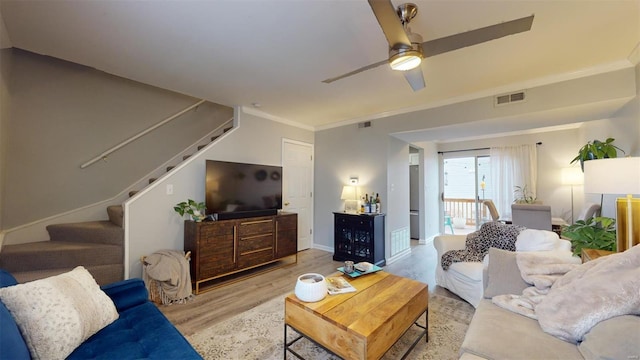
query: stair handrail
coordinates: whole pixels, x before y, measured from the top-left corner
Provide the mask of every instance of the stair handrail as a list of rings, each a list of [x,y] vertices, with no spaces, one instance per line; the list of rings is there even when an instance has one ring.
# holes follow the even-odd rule
[[[87,162],[80,165],[80,168],[83,169],[101,160],[105,160],[110,154],[116,151],[141,137],[162,126],[187,112],[193,109],[207,101],[203,99],[192,105],[174,114],[154,125],[125,140],[100,154]]]

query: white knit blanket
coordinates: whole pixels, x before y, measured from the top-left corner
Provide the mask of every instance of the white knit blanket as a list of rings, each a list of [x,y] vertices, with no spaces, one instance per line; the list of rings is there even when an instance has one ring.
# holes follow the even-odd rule
[[[525,289],[521,295],[514,294],[500,295],[492,298],[492,303],[509,310],[534,319],[537,319],[535,308],[544,298],[549,292],[555,281],[571,270],[578,267],[579,259],[571,256],[570,252],[538,251],[533,252],[516,252],[516,258],[517,264],[524,281],[532,286]]]
[[[640,315],[640,244],[626,251],[599,258],[576,267],[564,275],[557,276],[565,265],[560,264],[539,266],[548,269],[555,268],[556,273],[532,275],[536,279],[524,281],[537,282],[535,295],[503,295],[492,298],[495,304],[520,313],[525,307],[524,315],[537,318],[541,327],[545,332],[569,342],[576,343],[582,341],[585,335],[599,322],[621,315]],[[552,283],[550,288],[545,285]]]
[[[160,286],[159,291],[162,304],[167,305],[175,303],[184,303],[192,298],[192,288],[190,274],[189,262],[186,258],[184,252],[173,250],[160,250],[144,258],[143,265],[143,278],[148,290],[150,287],[150,281],[156,281]]]

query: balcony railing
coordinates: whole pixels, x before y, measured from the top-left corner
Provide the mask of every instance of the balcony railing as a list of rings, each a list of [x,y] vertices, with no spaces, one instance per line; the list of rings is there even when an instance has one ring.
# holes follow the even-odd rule
[[[444,198],[444,209],[445,213],[453,218],[461,218],[465,219],[465,225],[476,226],[476,199]],[[480,212],[480,220],[490,218],[490,215],[487,207],[479,203],[477,208]]]

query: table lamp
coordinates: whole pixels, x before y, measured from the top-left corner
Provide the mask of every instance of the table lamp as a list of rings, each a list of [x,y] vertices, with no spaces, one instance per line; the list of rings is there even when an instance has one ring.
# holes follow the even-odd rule
[[[564,185],[571,185],[571,222],[573,225],[574,219],[574,186],[583,184],[584,177],[582,172],[580,168],[576,167],[570,167],[561,169],[561,183]]]
[[[345,200],[345,212],[357,212],[357,205],[356,188],[353,186],[348,186],[343,186],[341,196],[341,200]]]
[[[584,162],[584,192],[589,193],[614,194],[627,194],[627,198],[618,198],[616,202],[616,223],[617,251],[620,252],[629,249],[640,242],[640,199],[634,199],[632,194],[640,194],[640,157],[626,157],[620,158],[590,160]]]

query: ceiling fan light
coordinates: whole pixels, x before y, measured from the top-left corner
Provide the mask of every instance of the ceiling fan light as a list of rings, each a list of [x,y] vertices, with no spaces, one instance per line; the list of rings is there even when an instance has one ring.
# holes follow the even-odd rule
[[[405,71],[413,69],[417,67],[421,64],[422,56],[418,52],[408,51],[410,52],[400,53],[393,56],[389,59],[390,66],[394,70],[401,71]]]

